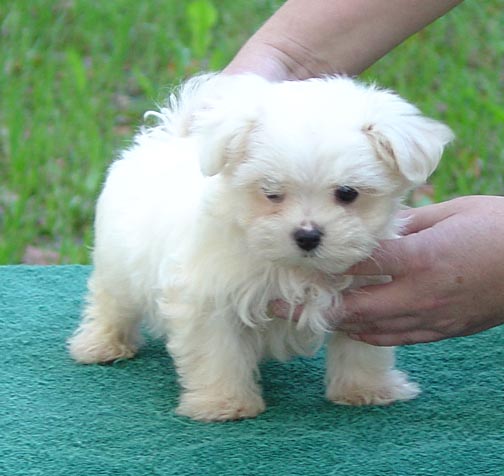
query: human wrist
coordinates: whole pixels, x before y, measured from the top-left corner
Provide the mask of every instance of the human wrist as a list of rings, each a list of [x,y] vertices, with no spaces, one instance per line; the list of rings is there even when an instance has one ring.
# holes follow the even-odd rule
[[[308,67],[312,62],[299,58],[294,46],[289,44],[288,40],[273,38],[270,40],[267,38],[258,38],[254,37],[248,42],[242,48],[229,64],[223,71],[224,74],[233,74],[252,73],[262,76],[271,81],[298,80],[318,76]]]

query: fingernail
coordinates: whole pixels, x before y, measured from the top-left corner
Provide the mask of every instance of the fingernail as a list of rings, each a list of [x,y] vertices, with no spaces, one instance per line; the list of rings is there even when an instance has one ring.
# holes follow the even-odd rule
[[[351,334],[347,334],[350,339],[358,341],[362,341],[362,339],[360,335],[356,334],[349,333]]]
[[[288,310],[286,309],[286,305],[283,301],[279,300],[274,300],[276,301],[271,301],[268,306],[268,314],[272,317],[286,318]]]

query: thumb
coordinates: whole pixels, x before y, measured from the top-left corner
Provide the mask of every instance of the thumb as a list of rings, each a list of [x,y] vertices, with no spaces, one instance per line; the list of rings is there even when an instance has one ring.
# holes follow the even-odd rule
[[[382,275],[399,276],[407,274],[412,268],[415,263],[420,263],[428,241],[424,240],[431,235],[430,230],[438,224],[454,215],[457,211],[459,205],[454,201],[455,200],[413,209],[413,208],[401,211],[398,218],[404,222],[403,229],[403,236],[396,239],[382,241],[379,246],[368,259],[351,267],[346,273],[352,275]]]
[[[403,276],[409,272],[419,253],[419,249],[418,236],[414,234],[395,239],[382,241],[369,258],[349,268],[345,273],[349,275],[358,275],[371,276],[376,275]]]
[[[453,215],[457,211],[453,209],[456,201],[449,201],[417,208],[411,208],[403,210],[398,214],[398,217],[403,223],[402,235],[406,235],[419,232],[425,229],[429,228]]]

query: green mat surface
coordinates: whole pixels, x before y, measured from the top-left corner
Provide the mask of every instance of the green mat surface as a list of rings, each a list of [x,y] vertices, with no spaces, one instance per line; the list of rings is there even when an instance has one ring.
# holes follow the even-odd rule
[[[0,466],[0,475],[96,476],[101,475],[141,476],[146,475],[311,475],[371,475],[504,475],[504,416],[503,412],[504,356],[504,326],[471,337],[399,349],[399,365],[421,384],[424,393],[416,400],[383,408],[372,407],[358,408],[331,405],[323,399],[323,354],[313,359],[296,359],[286,364],[268,362],[262,366],[267,412],[253,420],[215,424],[196,423],[174,414],[178,391],[173,365],[161,342],[150,339],[137,358],[107,366],[78,366],[71,361],[65,350],[65,340],[77,324],[90,268],[79,266],[43,267],[8,266],[0,268]]]

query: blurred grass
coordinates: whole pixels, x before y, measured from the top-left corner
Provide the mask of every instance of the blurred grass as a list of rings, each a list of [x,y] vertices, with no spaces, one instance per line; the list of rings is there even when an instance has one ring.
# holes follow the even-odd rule
[[[127,145],[136,128],[141,124],[143,112],[163,100],[169,86],[198,71],[222,68],[248,36],[281,4],[280,0],[187,0],[151,0],[144,2],[121,0],[98,2],[87,0],[4,0],[0,5],[0,235],[0,263],[16,263],[24,261],[88,263],[92,234],[93,208],[107,166],[120,148]],[[467,0],[460,7],[402,45],[368,71],[363,77],[397,90],[428,114],[446,121],[459,137],[433,178],[433,200],[437,201],[464,194],[502,194],[504,178],[504,31],[504,10],[499,0]]]

